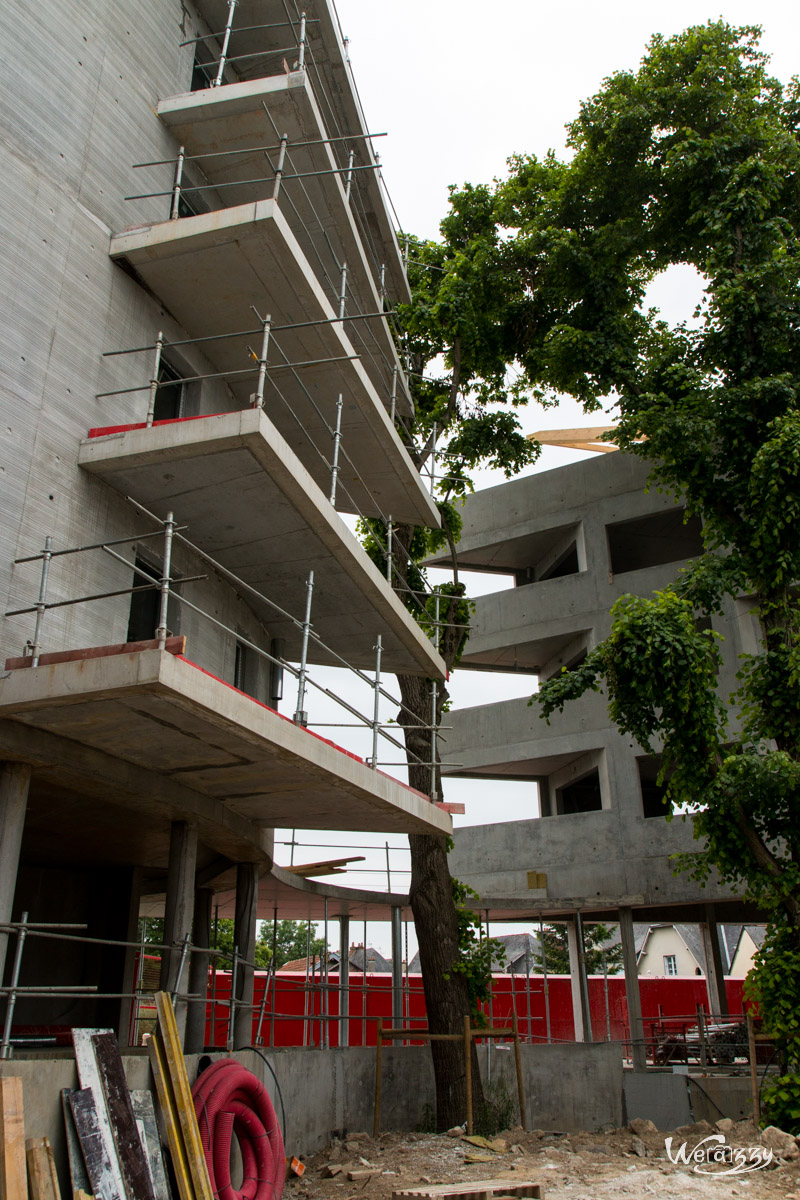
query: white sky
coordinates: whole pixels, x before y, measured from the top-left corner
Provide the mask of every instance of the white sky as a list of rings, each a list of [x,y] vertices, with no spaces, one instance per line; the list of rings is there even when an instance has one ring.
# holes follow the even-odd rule
[[[760,23],[764,29],[762,46],[772,57],[773,73],[785,81],[800,70],[800,3],[777,0],[731,0],[705,7],[692,0],[658,0],[542,3],[531,0],[510,0],[496,7],[477,0],[335,0],[370,131],[390,133],[378,141],[386,181],[403,228],[419,236],[435,238],[446,210],[448,184],[486,183],[505,174],[507,157],[515,153],[565,152],[564,125],[577,115],[580,101],[596,92],[605,78],[618,69],[635,69],[651,36],[658,31],[668,37],[692,24],[721,16],[732,24]],[[446,785],[446,799],[466,802],[466,816],[454,818],[456,826],[536,816],[533,785],[455,780]],[[454,706],[461,707],[529,694],[531,679],[460,671],[450,685]],[[699,296],[698,280],[688,271],[677,271],[654,285],[649,298],[672,320],[690,316]],[[522,417],[526,431],[595,422],[570,403],[546,412],[533,408]],[[338,881],[357,886],[386,887],[385,852],[374,849],[365,851],[372,874],[351,874]],[[370,754],[370,737],[357,730],[318,730],[362,755]],[[387,840],[380,835],[316,835],[300,832],[300,841],[346,844],[349,837],[378,848]],[[550,469],[585,456],[548,447],[534,470]],[[486,576],[466,576],[471,594],[497,590],[509,582]],[[369,937],[384,953],[390,950],[388,926],[370,925]],[[308,704],[312,721],[343,719],[311,698]],[[295,862],[317,861],[330,853],[317,847],[295,850]],[[372,701],[366,690],[350,701],[369,714]],[[408,867],[407,853],[393,852],[392,866],[397,872]],[[480,488],[502,482],[502,475],[485,473],[478,482]],[[409,877],[395,873],[394,890]],[[315,671],[315,678],[334,677],[339,673]],[[406,838],[389,838],[390,843],[407,846]],[[277,861],[287,863],[289,855],[278,850]],[[340,678],[327,685],[342,688]],[[387,704],[385,717],[395,715]]]

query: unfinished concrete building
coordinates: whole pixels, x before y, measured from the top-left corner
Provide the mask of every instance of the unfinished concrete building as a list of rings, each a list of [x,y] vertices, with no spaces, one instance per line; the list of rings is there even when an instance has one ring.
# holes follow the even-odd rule
[[[383,668],[442,677],[440,657],[360,547],[340,512],[435,524],[438,515],[396,429],[412,402],[385,313],[409,295],[402,258],[333,5],[327,0],[308,0],[304,11],[276,0],[100,1],[81,8],[44,0],[6,22],[7,108],[0,188],[4,215],[2,381],[4,455],[0,543],[4,668],[0,688],[0,923],[75,923],[95,944],[28,939],[20,979],[25,986],[95,987],[98,998],[17,996],[15,1026],[112,1024],[126,1042],[133,970],[133,942],[139,910],[166,911],[166,942],[207,941],[211,904],[222,900],[236,917],[239,950],[251,962],[257,918],[300,881],[273,873],[273,827],[448,832],[452,823],[439,806],[308,729],[308,666],[334,663],[374,672],[380,643]],[[239,1042],[250,1042],[252,971],[244,966],[237,981]],[[173,991],[185,956],[166,954],[160,982]],[[193,986],[203,986],[208,962],[196,955]]]
[[[458,829],[451,859],[452,872],[475,888],[494,920],[567,917],[574,927],[583,917],[621,923],[632,1028],[639,1010],[633,922],[696,921],[704,925],[712,1011],[727,1012],[717,922],[758,918],[725,887],[712,880],[703,891],[685,874],[675,874],[670,854],[693,849],[692,818],[666,821],[662,789],[656,784],[660,761],[620,734],[610,722],[603,693],[589,693],[546,723],[524,698],[458,710],[450,714],[445,760],[455,764],[448,773],[486,780],[487,789],[509,780],[530,781],[530,814],[527,819]],[[701,528],[668,493],[646,488],[649,468],[633,456],[609,453],[478,492],[467,500],[458,560],[462,569],[512,575],[515,587],[480,597],[461,666],[478,671],[522,672],[531,675],[531,686],[579,663],[610,631],[612,603],[624,593],[648,594],[672,581],[681,566],[702,551]],[[739,654],[756,649],[756,627],[744,598],[713,620],[714,628],[724,636],[719,687],[725,697],[734,690]],[[577,1037],[591,1037],[581,957],[572,953]]]

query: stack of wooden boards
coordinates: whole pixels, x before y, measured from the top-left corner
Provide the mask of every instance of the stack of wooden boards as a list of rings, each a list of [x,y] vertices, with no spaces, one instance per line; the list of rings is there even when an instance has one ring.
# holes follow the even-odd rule
[[[63,1090],[62,1099],[73,1200],[172,1200],[152,1094],[148,1091],[129,1091],[114,1031],[99,1029],[73,1029],[73,1041],[80,1088]],[[160,1122],[164,1132],[179,1200],[213,1200],[210,1183],[171,1000],[167,993],[157,993],[158,1027],[148,1046],[156,1085]],[[22,1079],[9,1076],[0,1078],[0,1197],[4,1200],[61,1200],[52,1151],[47,1138],[24,1139]]]

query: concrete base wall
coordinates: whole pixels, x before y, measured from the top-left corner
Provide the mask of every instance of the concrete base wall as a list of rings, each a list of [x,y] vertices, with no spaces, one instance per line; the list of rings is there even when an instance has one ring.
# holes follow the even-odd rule
[[[528,1127],[571,1132],[621,1126],[635,1116],[648,1117],[665,1130],[703,1118],[713,1121],[723,1115],[736,1119],[747,1114],[749,1081],[743,1077],[713,1077],[691,1082],[691,1108],[686,1077],[665,1072],[638,1074],[623,1069],[619,1048],[612,1043],[521,1046]],[[376,1056],[373,1048],[326,1050],[291,1048],[239,1052],[236,1057],[264,1083],[279,1116],[285,1115],[287,1155],[308,1156],[327,1144],[333,1136],[361,1130],[372,1131]],[[22,1077],[26,1137],[48,1136],[53,1146],[64,1195],[70,1194],[60,1090],[79,1086],[74,1060],[66,1051],[61,1057],[28,1057],[0,1063],[0,1075]],[[381,1129],[405,1132],[430,1125],[435,1101],[433,1072],[427,1047],[386,1047],[383,1057]],[[486,1046],[480,1046],[477,1053],[484,1084],[503,1087],[516,1103],[517,1089],[513,1050],[493,1047],[490,1065]],[[139,1053],[124,1056],[126,1077],[131,1088],[154,1089],[147,1055]],[[195,1081],[200,1055],[187,1056],[188,1079]]]

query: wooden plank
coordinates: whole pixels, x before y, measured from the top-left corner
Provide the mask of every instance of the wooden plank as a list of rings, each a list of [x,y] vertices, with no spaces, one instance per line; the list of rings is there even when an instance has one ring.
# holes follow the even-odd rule
[[[286,872],[305,877],[312,876],[345,873],[344,869],[348,864],[359,861],[366,861],[365,856],[352,856],[347,857],[304,864],[286,866],[282,868]]]
[[[61,1200],[52,1149],[48,1137],[29,1138],[25,1143],[28,1174],[30,1200]]]
[[[131,1090],[130,1095],[139,1136],[147,1158],[151,1181],[156,1200],[172,1200],[167,1179],[152,1093],[145,1090]]]
[[[82,1151],[88,1177],[93,1195],[104,1200],[126,1200],[121,1181],[113,1166],[101,1128],[93,1091],[86,1088],[69,1092],[68,1099]]]
[[[90,1192],[90,1184],[86,1169],[80,1142],[69,1100],[71,1089],[62,1089],[61,1094],[70,1176],[70,1182],[73,1193],[77,1191]]]
[[[39,665],[53,665],[66,662],[79,661],[144,651],[158,648],[158,642],[155,638],[141,641],[84,648],[78,648],[60,652],[51,652],[40,655]],[[164,649],[170,654],[181,655],[185,652],[186,636],[176,636],[167,638]],[[31,656],[9,657],[5,662],[5,669],[10,670],[30,668],[32,661]]]
[[[112,1189],[108,1197],[105,1191],[99,1192],[89,1169],[89,1162],[85,1159],[95,1196],[100,1195],[103,1200],[126,1200],[126,1189],[112,1129],[106,1106],[105,1095],[96,1057],[93,1035],[114,1032],[110,1030],[73,1028],[72,1033],[74,1051],[81,1088],[90,1090],[94,1099],[97,1127],[102,1140],[110,1173],[103,1183],[106,1189]],[[80,1127],[76,1115],[76,1125],[83,1144]]]
[[[197,1200],[213,1200],[210,1180],[181,1045],[170,995],[166,992],[156,992],[155,999],[158,1013],[159,1033],[163,1048],[165,1060],[172,1084],[176,1108],[184,1144],[187,1162]]]
[[[147,1045],[168,1147],[178,1188],[180,1200],[194,1200],[194,1192],[177,1114],[172,1086],[160,1037],[152,1034],[147,1040]]]
[[[22,1079],[15,1076],[0,1077],[0,1196],[5,1200],[28,1200],[28,1190],[25,1151],[23,1097]]]
[[[544,1189],[542,1185],[529,1181],[512,1182],[506,1179],[470,1180],[457,1183],[398,1190],[392,1192],[392,1200],[435,1200],[440,1197],[449,1200],[477,1200],[481,1197],[511,1197],[534,1200],[544,1200]]]
[[[92,1036],[98,1070],[102,1084],[108,1116],[128,1196],[133,1200],[155,1200],[147,1159],[139,1134],[115,1034],[109,1031]]]

